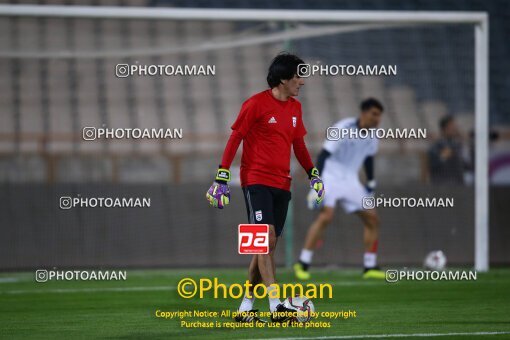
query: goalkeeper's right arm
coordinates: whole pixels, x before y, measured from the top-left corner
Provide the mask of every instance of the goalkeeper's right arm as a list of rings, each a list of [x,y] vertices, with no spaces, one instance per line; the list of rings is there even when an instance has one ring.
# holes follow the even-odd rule
[[[239,146],[243,138],[241,133],[235,130],[234,129],[228,141],[223,154],[222,160],[213,183],[206,194],[207,199],[212,206],[221,209],[230,203],[230,191],[227,183],[230,181],[231,177],[229,169]]]
[[[242,134],[238,131],[237,130],[233,130],[227,143],[223,154],[222,161],[220,167],[222,168],[229,169],[238,149],[239,146],[243,138]]]

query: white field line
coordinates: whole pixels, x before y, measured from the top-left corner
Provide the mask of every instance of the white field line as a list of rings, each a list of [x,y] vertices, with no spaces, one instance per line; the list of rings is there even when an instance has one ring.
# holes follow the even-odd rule
[[[156,286],[122,287],[106,287],[84,288],[56,288],[44,289],[44,283],[37,283],[42,289],[33,289],[11,290],[0,291],[0,294],[21,294],[44,293],[86,293],[109,292],[120,292],[143,291],[154,291],[175,290],[177,286]],[[358,286],[373,285],[381,282],[379,281],[340,281],[336,282],[330,282],[331,285],[336,286]],[[307,289],[305,285],[303,289]],[[318,285],[320,283],[314,283]]]
[[[326,339],[357,339],[380,338],[396,338],[419,337],[433,337],[456,336],[480,336],[499,335],[510,334],[510,332],[502,331],[496,331],[492,332],[462,332],[440,333],[425,333],[403,334],[397,334],[357,335],[326,336],[318,337],[293,337],[271,338],[267,338],[264,340],[303,340]]]
[[[44,293],[85,293],[108,292],[120,292],[143,291],[157,291],[174,290],[177,288],[174,286],[146,286],[144,287],[108,287],[86,288],[69,288],[47,289],[36,289],[14,290],[0,291],[0,294],[21,294]]]

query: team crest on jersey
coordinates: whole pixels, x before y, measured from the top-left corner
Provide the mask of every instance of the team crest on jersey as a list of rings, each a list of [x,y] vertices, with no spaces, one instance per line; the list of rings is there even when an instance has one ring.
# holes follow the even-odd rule
[[[296,127],[297,123],[297,117],[294,116],[292,117],[293,127]]]
[[[273,124],[277,123],[277,122],[274,116],[270,118],[268,122],[269,124]]]
[[[256,221],[260,222],[261,220],[262,222],[262,212],[263,211],[259,210],[255,212],[255,217]]]

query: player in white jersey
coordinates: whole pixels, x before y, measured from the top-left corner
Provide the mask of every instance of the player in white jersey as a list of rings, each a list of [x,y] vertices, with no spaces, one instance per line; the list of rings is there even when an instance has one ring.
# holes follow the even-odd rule
[[[311,263],[314,250],[323,236],[325,230],[333,219],[335,206],[338,201],[346,213],[354,213],[359,216],[364,226],[364,278],[377,278],[384,279],[385,275],[377,265],[377,253],[379,229],[379,218],[375,209],[363,209],[363,198],[371,195],[376,186],[374,175],[374,157],[378,148],[378,140],[367,129],[376,128],[379,124],[383,110],[382,104],[376,99],[370,98],[363,101],[360,106],[361,112],[358,118],[347,118],[336,123],[334,127],[328,129],[327,139],[316,163],[323,180],[328,190],[319,214],[310,227],[298,262],[293,266],[297,278],[305,280],[310,278],[309,267]],[[365,186],[361,184],[358,175],[359,169],[364,165],[367,181]],[[313,193],[309,193],[308,197],[309,207],[312,208]]]

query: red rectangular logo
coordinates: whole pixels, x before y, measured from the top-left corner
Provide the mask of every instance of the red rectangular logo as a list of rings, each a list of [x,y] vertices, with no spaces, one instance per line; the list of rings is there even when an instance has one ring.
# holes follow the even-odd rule
[[[238,227],[238,250],[239,254],[269,254],[269,224],[240,224]]]

